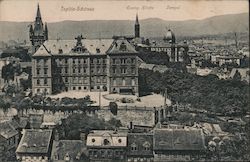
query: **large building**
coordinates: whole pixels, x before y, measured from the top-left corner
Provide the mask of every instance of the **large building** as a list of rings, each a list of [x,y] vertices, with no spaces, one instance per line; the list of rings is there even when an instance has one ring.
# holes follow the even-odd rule
[[[110,93],[114,93],[133,94],[138,95],[138,75],[137,52],[131,44],[127,40],[122,37],[117,37],[114,39],[84,39],[81,35],[75,38],[75,40],[47,40],[47,26],[45,32],[39,31],[43,36],[39,39],[33,40],[38,37],[31,37],[31,41],[34,47],[40,46],[32,56],[32,86],[33,94],[40,93],[52,94],[64,91],[107,91]],[[39,6],[38,6],[36,22],[39,21],[36,25],[41,23],[41,16]],[[36,33],[36,26],[33,32]],[[42,25],[38,28],[41,29]]]
[[[127,37],[128,41],[132,44],[133,44],[135,48],[138,52],[143,52],[141,53],[147,52],[154,53],[152,52],[161,53],[159,52],[164,53],[168,55],[170,63],[171,62],[176,62],[187,63],[188,61],[188,53],[187,55],[188,50],[188,46],[186,41],[180,42],[182,43],[177,43],[176,38],[174,32],[170,29],[168,29],[166,33],[163,37],[164,38],[156,40],[145,39],[145,38],[140,36],[140,26],[137,14],[136,17],[134,28],[134,36],[132,37]]]
[[[34,53],[47,39],[48,41],[48,30],[47,25],[45,22],[45,27],[43,24],[41,15],[40,10],[39,4],[38,4],[36,17],[35,20],[34,25],[34,29],[32,25],[30,25],[30,28],[29,33],[31,42],[33,47],[32,49],[32,53]]]

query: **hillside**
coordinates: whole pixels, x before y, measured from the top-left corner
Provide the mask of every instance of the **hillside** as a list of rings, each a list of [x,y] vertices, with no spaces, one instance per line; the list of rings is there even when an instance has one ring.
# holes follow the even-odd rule
[[[153,18],[148,19],[140,20],[141,28],[141,35],[144,37],[162,37],[166,31],[166,27],[170,27],[175,32],[176,36],[191,36],[208,35],[221,34],[233,32],[248,32],[249,28],[248,29],[249,18],[248,13],[241,13],[243,14],[222,15],[200,20],[174,21],[166,21],[161,19]],[[109,38],[115,35],[133,35],[134,28],[134,21],[128,20],[91,20],[89,21],[66,21],[50,23],[48,24],[49,34],[49,39],[56,39],[58,36],[62,39],[73,39],[73,37],[81,33],[88,38]],[[17,40],[28,40],[28,26],[31,22],[0,22],[0,41]]]

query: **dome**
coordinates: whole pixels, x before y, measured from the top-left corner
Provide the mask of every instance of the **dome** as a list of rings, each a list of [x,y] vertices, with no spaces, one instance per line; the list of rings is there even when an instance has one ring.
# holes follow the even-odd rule
[[[169,29],[164,37],[164,41],[171,42],[171,43],[175,43],[175,34]]]

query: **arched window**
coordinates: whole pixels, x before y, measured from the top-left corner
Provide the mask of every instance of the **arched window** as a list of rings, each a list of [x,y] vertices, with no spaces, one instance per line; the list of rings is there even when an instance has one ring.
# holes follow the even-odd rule
[[[137,146],[134,142],[132,145],[131,143],[131,149],[132,151],[136,151],[137,150]]]
[[[144,141],[143,147],[145,151],[151,150],[150,149],[150,144],[147,140],[145,143]]]

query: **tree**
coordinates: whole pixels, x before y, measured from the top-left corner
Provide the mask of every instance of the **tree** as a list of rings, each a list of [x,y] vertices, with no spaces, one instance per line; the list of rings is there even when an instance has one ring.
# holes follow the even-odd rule
[[[237,81],[241,81],[241,75],[239,71],[237,69],[233,77],[233,79]]]

